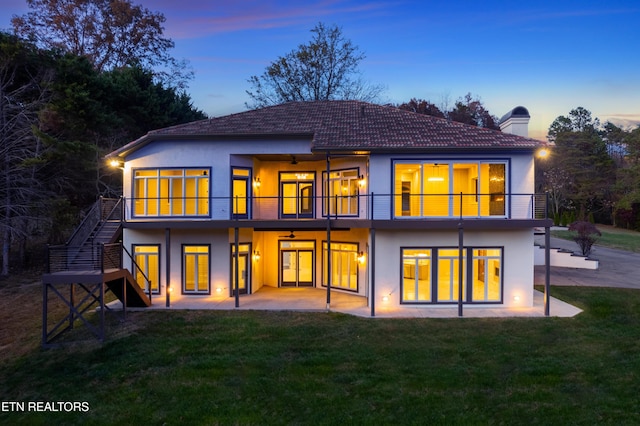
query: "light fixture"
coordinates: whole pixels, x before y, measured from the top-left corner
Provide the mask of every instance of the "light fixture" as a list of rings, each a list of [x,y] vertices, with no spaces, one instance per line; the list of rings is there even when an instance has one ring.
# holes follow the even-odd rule
[[[366,184],[366,180],[363,175],[359,175],[358,180],[359,185],[360,187],[364,187]]]
[[[116,168],[123,168],[123,163],[119,160],[116,158],[111,158],[108,163],[111,167]]]
[[[389,301],[389,298],[390,294],[386,295],[384,295],[382,299],[385,303]]]
[[[253,260],[255,261],[259,261],[261,256],[260,255],[259,251],[257,250],[256,249],[253,253]]]
[[[439,169],[439,164],[435,163],[433,167],[433,175],[427,178],[429,179],[426,179],[430,182],[442,182],[444,181],[444,177],[440,176]]]
[[[360,251],[358,254],[357,259],[360,264],[364,264],[366,259],[366,254],[365,256],[364,252]]]
[[[308,174],[306,173],[296,173],[295,175],[297,179],[302,180],[306,180],[308,176]]]
[[[520,296],[517,295],[513,297],[514,302],[520,302]]]
[[[218,287],[216,289],[217,294],[218,293],[222,293],[223,289],[224,288]]]
[[[260,179],[259,177],[255,177],[254,180],[253,185],[255,189],[256,187],[256,189],[260,187],[261,183]]]
[[[548,149],[546,148],[540,148],[542,149],[538,150],[537,155],[539,158],[544,159],[548,157],[550,153]]]

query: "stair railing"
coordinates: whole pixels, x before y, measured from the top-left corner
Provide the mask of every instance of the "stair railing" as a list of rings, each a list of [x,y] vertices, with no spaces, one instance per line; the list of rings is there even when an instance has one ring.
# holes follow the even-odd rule
[[[122,243],[121,245],[123,250],[127,255],[131,261],[134,267],[133,269],[138,271],[142,276],[146,282],[146,284],[148,291],[148,297],[151,304],[152,298],[152,285],[151,281],[137,263],[132,255],[126,248]],[[134,275],[134,279],[136,278],[132,270],[132,275]]]

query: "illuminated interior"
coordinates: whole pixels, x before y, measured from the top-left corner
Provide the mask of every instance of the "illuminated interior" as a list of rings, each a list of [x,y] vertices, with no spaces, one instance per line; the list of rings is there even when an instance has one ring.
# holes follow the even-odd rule
[[[134,181],[134,216],[205,216],[209,214],[209,174],[207,169],[142,169],[133,171]]]
[[[189,245],[183,246],[183,293],[209,293],[209,246]]]
[[[315,176],[313,172],[300,172],[296,173],[280,173],[281,195],[281,204],[282,208],[281,215],[284,217],[313,217],[314,184]]]
[[[358,169],[335,171],[330,172],[328,186],[329,190],[324,192],[330,200],[324,199],[323,207],[323,211],[326,216],[327,213],[327,200],[328,202],[330,215],[358,215],[358,199],[360,183],[361,179],[358,175]],[[323,175],[325,183],[325,189],[327,184],[326,179],[326,171]]]
[[[459,277],[459,250],[443,248],[414,248],[402,250],[402,302],[409,303],[453,303],[458,301]],[[479,302],[500,302],[502,298],[502,284],[501,275],[502,249],[471,249],[472,258],[472,272],[467,271],[467,256],[470,250],[466,247],[463,252],[463,299],[464,303]],[[467,293],[468,284],[467,277],[468,273],[472,273],[473,279],[471,283],[471,298]]]
[[[281,286],[292,287],[313,286],[314,251],[315,245],[315,241],[280,241],[280,282]]]
[[[239,244],[238,247],[238,286],[237,286],[239,293],[247,293],[248,285],[250,278],[250,271],[251,265],[249,259],[250,244]],[[235,251],[235,244],[231,244],[231,281],[232,291],[235,291],[236,287],[236,263],[234,255]]]
[[[249,188],[250,170],[246,169],[234,168],[232,172],[232,185],[233,189],[232,196],[232,202],[233,206],[232,208],[233,214],[242,217],[248,217],[248,206]]]
[[[426,162],[406,163],[396,162],[394,168],[394,217],[439,217],[460,216],[471,217],[494,216],[505,216],[506,163],[473,162],[461,163],[446,163]]]
[[[358,245],[351,243],[331,243],[331,286],[336,288],[357,291],[358,287]],[[323,242],[323,285],[327,286],[328,268],[328,262],[327,243]]]
[[[134,248],[134,259],[136,264],[134,276],[137,282],[145,292],[149,292],[147,280],[143,277],[146,276],[151,282],[151,289],[153,293],[159,293],[159,274],[160,270],[159,259],[159,253],[160,247],[157,245],[136,245]]]

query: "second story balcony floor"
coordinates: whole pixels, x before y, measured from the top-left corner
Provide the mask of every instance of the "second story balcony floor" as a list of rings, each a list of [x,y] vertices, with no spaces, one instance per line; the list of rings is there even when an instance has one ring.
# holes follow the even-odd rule
[[[362,194],[325,196],[312,194],[300,187],[295,195],[215,197],[202,196],[194,197],[151,197],[124,199],[123,205],[125,222],[184,221],[196,222],[209,221],[267,221],[290,220],[305,221],[327,219],[371,220],[382,221],[440,220],[472,219],[479,220],[493,219],[534,220],[547,218],[547,194],[494,193],[490,194],[473,193],[443,194],[415,194],[411,193],[389,194]]]

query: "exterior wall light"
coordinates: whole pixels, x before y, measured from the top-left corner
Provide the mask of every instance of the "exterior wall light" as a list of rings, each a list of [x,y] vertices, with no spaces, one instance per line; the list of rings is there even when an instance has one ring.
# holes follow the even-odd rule
[[[254,188],[258,189],[260,187],[261,183],[261,181],[259,177],[255,177],[253,183]]]
[[[366,184],[366,180],[364,176],[363,175],[359,175],[358,180],[359,185],[361,188],[365,186]]]
[[[357,259],[360,264],[364,264],[366,259],[366,255],[362,251],[358,253]]]
[[[258,250],[255,250],[253,254],[253,260],[255,261],[259,261],[261,256]]]
[[[550,153],[548,149],[546,148],[541,148],[537,153],[538,158],[544,159],[548,157]]]
[[[108,162],[109,166],[113,167],[114,168],[123,168],[123,163],[119,160],[115,158],[111,158]]]

